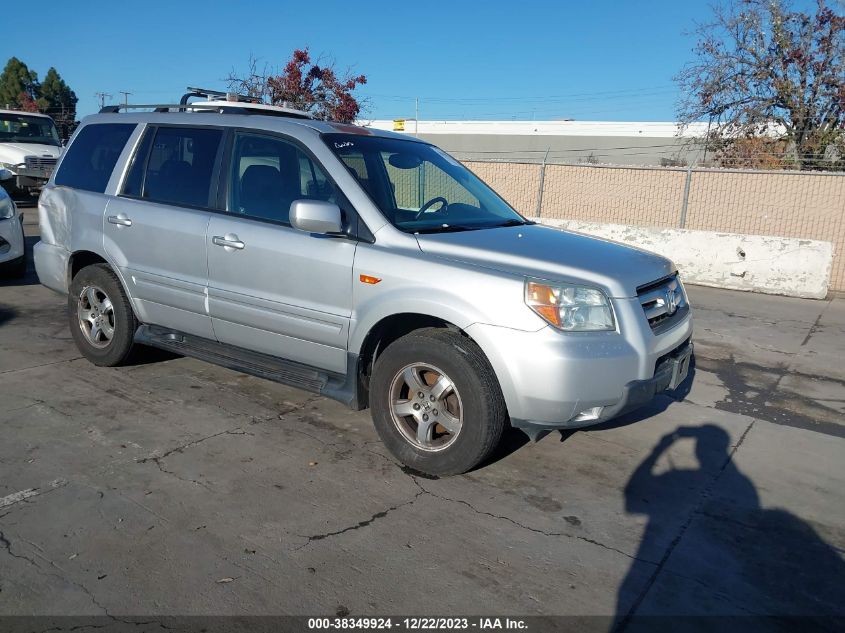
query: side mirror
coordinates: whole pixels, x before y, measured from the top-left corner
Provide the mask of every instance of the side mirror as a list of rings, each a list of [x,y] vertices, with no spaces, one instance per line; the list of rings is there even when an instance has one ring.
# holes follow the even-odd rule
[[[291,205],[289,218],[291,225],[296,229],[311,233],[322,234],[336,234],[342,232],[342,220],[340,208],[335,204],[323,201],[302,199],[294,201]]]
[[[14,174],[9,170],[4,168],[0,168],[0,182],[2,182],[13,178]]]

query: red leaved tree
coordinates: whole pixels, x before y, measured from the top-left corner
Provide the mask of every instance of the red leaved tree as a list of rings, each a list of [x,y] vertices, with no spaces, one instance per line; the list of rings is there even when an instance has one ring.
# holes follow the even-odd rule
[[[22,92],[18,95],[17,104],[20,110],[27,112],[31,112],[36,113],[40,111],[39,104],[27,92]]]
[[[309,49],[295,49],[291,58],[280,73],[268,70],[267,66],[259,72],[255,58],[250,58],[249,71],[246,75],[240,75],[233,71],[227,79],[231,91],[252,96],[266,103],[298,109],[311,113],[315,118],[349,123],[354,121],[361,111],[363,103],[352,94],[357,86],[366,84],[367,80],[364,75],[354,75],[347,71],[340,77],[332,60],[322,64],[319,59],[313,63]]]

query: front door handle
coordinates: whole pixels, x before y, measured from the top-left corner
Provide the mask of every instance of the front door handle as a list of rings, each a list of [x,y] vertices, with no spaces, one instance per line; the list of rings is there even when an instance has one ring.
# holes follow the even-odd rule
[[[245,245],[244,242],[240,241],[237,235],[233,233],[229,233],[224,236],[213,236],[212,241],[215,245],[224,247],[228,251],[230,252],[235,249],[240,250],[244,249]]]
[[[122,212],[117,215],[113,216],[108,216],[108,222],[115,225],[128,227],[132,225],[132,220]]]

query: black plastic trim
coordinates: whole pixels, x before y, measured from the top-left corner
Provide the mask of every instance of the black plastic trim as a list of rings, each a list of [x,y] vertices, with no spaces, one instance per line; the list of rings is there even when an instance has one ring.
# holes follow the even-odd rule
[[[298,388],[336,400],[356,411],[366,407],[366,394],[360,378],[358,354],[347,353],[347,369],[345,374],[339,374],[301,363],[272,356],[154,325],[140,325],[134,336],[135,342],[177,353],[231,369]]]

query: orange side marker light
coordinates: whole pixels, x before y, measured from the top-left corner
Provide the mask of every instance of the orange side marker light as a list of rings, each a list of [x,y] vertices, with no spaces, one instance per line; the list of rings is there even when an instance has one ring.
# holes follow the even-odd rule
[[[363,274],[359,275],[360,282],[367,284],[374,285],[380,282],[382,278],[379,278]]]

